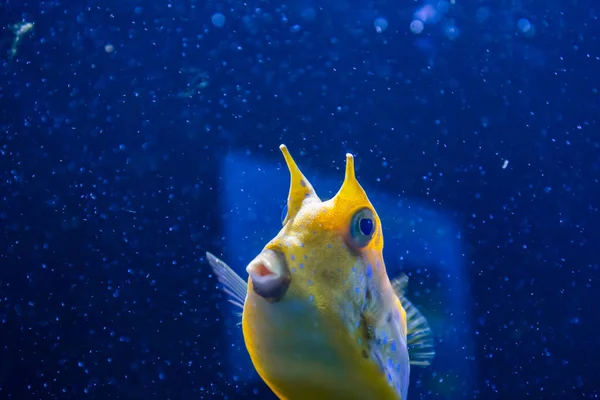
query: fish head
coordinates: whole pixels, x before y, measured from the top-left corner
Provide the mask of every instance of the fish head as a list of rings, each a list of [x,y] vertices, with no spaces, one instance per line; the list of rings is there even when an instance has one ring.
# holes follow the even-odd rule
[[[335,196],[329,200],[321,201],[311,184],[298,167],[286,147],[282,144],[281,149],[290,173],[290,187],[287,202],[287,211],[283,217],[281,230],[265,247],[261,253],[247,266],[249,296],[257,295],[270,303],[277,303],[289,296],[293,299],[313,302],[320,307],[336,307],[336,298],[355,282],[351,277],[372,274],[375,264],[379,270],[385,267],[380,260],[383,247],[383,238],[380,219],[362,187],[356,179],[353,156],[347,153],[344,182]]]

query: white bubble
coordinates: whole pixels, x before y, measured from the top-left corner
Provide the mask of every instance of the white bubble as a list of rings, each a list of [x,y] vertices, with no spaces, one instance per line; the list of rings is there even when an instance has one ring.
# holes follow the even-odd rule
[[[211,20],[214,26],[219,27],[223,27],[225,23],[226,19],[224,15],[221,13],[215,13],[211,18]]]
[[[420,20],[413,20],[410,24],[410,28],[411,32],[415,34],[419,34],[423,32],[424,26],[423,22]]]
[[[531,28],[532,26],[529,20],[525,18],[521,18],[517,23],[517,27],[519,31],[523,33],[527,33]]]
[[[447,22],[449,23],[444,24],[443,29],[444,33],[448,39],[452,40],[457,39],[460,35],[460,31],[456,25],[454,25],[453,21]]]
[[[388,22],[385,18],[379,17],[381,18],[377,18],[374,22],[375,30],[379,33],[380,33],[386,30],[388,26]]]
[[[427,4],[415,12],[414,17],[415,19],[423,21],[425,23],[437,23],[440,17],[438,12],[431,4]]]

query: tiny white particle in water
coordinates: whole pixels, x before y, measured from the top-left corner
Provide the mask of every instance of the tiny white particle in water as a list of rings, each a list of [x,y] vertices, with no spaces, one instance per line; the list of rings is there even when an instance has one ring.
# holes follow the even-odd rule
[[[386,30],[388,26],[388,21],[384,18],[377,18],[374,22],[375,30],[379,33],[380,33]]]
[[[521,18],[517,23],[517,27],[519,31],[523,33],[527,33],[531,28],[532,26],[529,20],[525,18]]]
[[[509,161],[508,160],[504,160],[504,162],[502,166],[502,169],[506,169],[509,163]]]
[[[109,44],[105,45],[105,51],[108,53],[112,53],[114,50],[114,46],[112,44]]]
[[[443,30],[447,38],[451,40],[457,39],[460,35],[460,31],[453,21],[449,21],[443,25]]]
[[[223,27],[225,23],[226,20],[224,15],[221,13],[215,13],[211,18],[212,23],[217,27]]]
[[[410,28],[411,32],[415,34],[421,34],[424,28],[424,25],[422,21],[417,19],[418,20],[413,20],[410,24]]]

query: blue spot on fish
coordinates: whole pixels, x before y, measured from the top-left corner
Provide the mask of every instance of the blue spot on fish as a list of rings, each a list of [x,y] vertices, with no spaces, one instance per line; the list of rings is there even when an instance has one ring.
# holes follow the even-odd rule
[[[292,273],[295,273],[296,272],[296,268],[294,266],[291,270]]]
[[[309,285],[312,285],[313,283],[312,279],[311,281],[310,279],[308,282]]]
[[[372,276],[373,271],[372,270],[372,265],[370,264],[368,264],[366,270],[366,274],[368,278],[371,278]]]
[[[328,248],[332,248],[332,244],[328,244]]]
[[[314,301],[314,296],[312,295],[309,296],[309,301],[312,302]]]
[[[395,342],[394,341],[391,345],[391,351],[393,352],[397,351],[397,347]]]
[[[290,258],[293,262],[295,259],[295,257],[293,254],[291,256],[290,254]]]
[[[300,263],[299,266],[300,269],[303,269],[304,268],[304,264],[302,263]]]

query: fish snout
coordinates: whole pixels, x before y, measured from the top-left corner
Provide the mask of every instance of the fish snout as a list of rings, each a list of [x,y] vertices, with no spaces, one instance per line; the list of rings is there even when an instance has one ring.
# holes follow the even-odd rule
[[[264,250],[247,266],[246,270],[251,279],[253,292],[270,302],[278,302],[284,297],[291,283],[291,275],[287,265],[285,257],[282,253],[271,250]]]

